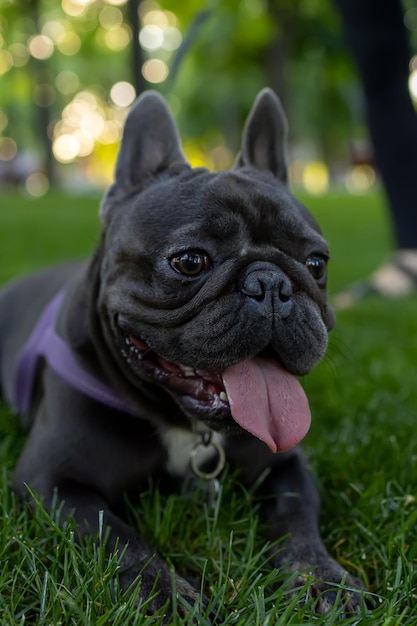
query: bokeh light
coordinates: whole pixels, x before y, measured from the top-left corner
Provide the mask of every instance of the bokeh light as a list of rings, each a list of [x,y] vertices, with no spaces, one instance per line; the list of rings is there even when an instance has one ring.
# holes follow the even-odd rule
[[[143,48],[153,51],[161,47],[163,43],[164,39],[163,30],[158,26],[154,24],[150,24],[143,27],[140,32],[139,37],[140,42]]]
[[[67,164],[72,163],[79,158],[87,158],[82,170],[83,174],[91,184],[102,186],[111,182],[118,144],[121,137],[123,123],[127,113],[127,109],[135,95],[135,91],[131,84],[126,82],[118,82],[113,87],[113,94],[118,104],[112,100],[112,106],[103,102],[100,96],[96,93],[86,90],[78,92],[64,109],[60,120],[54,122],[49,129],[49,133],[52,139],[53,153],[55,157],[60,163]],[[109,158],[109,162],[104,161]]]
[[[404,22],[407,28],[413,31],[417,31],[417,8],[410,8],[405,12],[404,17]]]
[[[69,70],[65,70],[58,73],[56,77],[55,82],[56,87],[61,94],[65,95],[69,95],[73,93],[78,89],[80,82],[78,77],[76,73]]]
[[[55,124],[53,131],[53,152],[58,161],[65,163],[70,163],[78,157],[84,157],[89,155],[93,152],[96,140],[100,137],[104,129],[105,123],[105,118],[104,113],[93,93],[82,91],[76,95],[72,101],[65,107],[62,113],[62,119]]]
[[[78,151],[76,156],[80,157],[84,157],[88,156],[93,152],[96,138],[95,133],[91,132],[86,128],[81,127],[73,132],[73,136],[76,140],[78,144]],[[101,131],[97,132],[96,130],[96,135],[100,137]],[[100,124],[100,128],[104,127],[104,121],[102,126]]]
[[[79,148],[80,147],[77,139],[72,135],[68,134],[64,134],[57,137],[54,141],[52,147],[53,153],[55,157],[59,162],[64,163],[68,163],[74,161],[77,156],[78,156]]]
[[[13,58],[10,52],[6,50],[0,50],[0,76],[4,74],[9,71],[13,64]]]
[[[417,69],[414,69],[410,74],[408,84],[410,94],[413,99],[413,100],[417,101]]]
[[[29,53],[28,48],[24,44],[18,43],[12,43],[8,49],[13,58],[13,65],[16,67],[22,67],[26,65],[29,59]]]
[[[160,7],[159,3],[154,0],[142,0],[142,1],[139,6],[139,15],[141,20],[145,25],[147,17],[146,16],[152,11],[159,11]]]
[[[57,44],[59,51],[66,56],[71,56],[76,54],[80,50],[81,46],[81,40],[77,33],[71,31],[67,31]]]
[[[157,2],[149,1],[141,2],[140,12],[141,20],[144,25],[148,25],[153,24],[158,25],[162,30],[170,26],[178,26],[178,20],[175,14],[170,11],[162,10]]]
[[[25,185],[26,192],[30,195],[34,197],[40,197],[46,194],[49,189],[49,181],[47,176],[42,172],[33,172],[26,178]]]
[[[121,107],[126,107],[130,106],[133,102],[136,96],[136,92],[133,86],[129,82],[125,81],[121,81],[115,84],[114,84],[110,91],[110,97],[112,101],[116,106]]]
[[[353,166],[351,169],[346,175],[345,180],[346,189],[353,194],[359,194],[364,193],[370,190],[376,181],[376,177],[375,170],[370,165],[364,164]]]
[[[146,5],[142,12],[142,21],[144,25],[156,25],[162,29],[167,27],[169,23],[168,19],[168,15],[164,11],[160,10],[158,3],[149,3],[150,5],[149,10],[146,10]]]
[[[17,154],[17,145],[13,138],[7,137],[0,137],[0,160],[7,161],[12,160]]]
[[[132,35],[130,27],[124,24],[113,27],[107,30],[104,36],[104,41],[106,46],[110,49],[114,51],[120,51],[126,48],[130,42]]]
[[[35,58],[41,60],[47,59],[53,55],[54,49],[54,44],[51,38],[45,35],[39,34],[31,37],[28,42],[28,48],[31,55]]]
[[[72,135],[61,135],[55,139],[52,145],[52,150],[57,161],[61,163],[69,163],[77,158],[80,146],[77,139]]]
[[[181,44],[182,40],[182,35],[179,29],[173,26],[169,26],[164,30],[163,35],[163,40],[162,47],[164,50],[171,51],[178,49]]]
[[[46,22],[43,26],[41,32],[43,36],[49,37],[57,45],[65,36],[66,32],[70,26],[68,22],[64,20],[51,20]]]
[[[180,31],[177,27],[177,18],[172,12],[160,10],[155,3],[144,2],[141,11],[141,18],[143,26],[140,31],[139,37],[141,45],[145,50],[154,51],[161,49],[168,51],[176,50],[180,46],[182,39],[182,35]],[[145,8],[149,5],[149,9]]]
[[[88,2],[84,2],[76,0],[62,0],[62,3],[61,3],[63,11],[68,15],[72,17],[80,17],[85,11]],[[91,0],[89,1],[95,1]]]
[[[159,59],[153,58],[145,62],[142,67],[142,73],[144,77],[148,82],[153,83],[160,83],[164,81],[168,76],[169,71],[167,64],[163,61]]]
[[[325,163],[321,161],[315,160],[306,164],[302,176],[302,183],[307,192],[313,195],[319,195],[324,193],[328,190],[329,184],[329,174],[328,169]]]
[[[410,72],[414,70],[417,70],[417,55],[415,55],[410,59],[409,66]]]
[[[123,20],[123,14],[121,10],[115,7],[108,6],[102,9],[99,14],[99,21],[101,25],[105,28],[109,29],[115,26],[122,24]]]
[[[142,48],[150,53],[151,58],[147,59],[142,66],[142,74],[146,81],[154,84],[161,83],[168,77],[169,71],[167,62],[169,54],[175,50],[181,45],[182,39],[182,35],[178,27],[178,20],[174,13],[161,9],[159,4],[151,0],[145,0],[140,4],[139,11],[142,27],[139,34],[139,38]]]
[[[134,86],[129,81],[117,81],[106,94],[101,75],[89,77],[85,68],[72,65],[61,56],[76,55],[84,45],[84,52],[107,53],[105,58],[114,59],[110,53],[125,50],[132,40],[132,30],[125,15],[127,0],[59,0],[58,5],[48,0],[40,11],[38,21],[30,16],[22,16],[21,31],[28,34],[22,39],[20,35],[12,39],[8,33],[9,23],[0,15],[0,75],[25,65],[33,58],[46,62],[53,57],[52,62],[44,65],[48,70],[44,75],[30,76],[25,72],[13,74],[16,89],[25,90],[34,103],[41,107],[50,107],[47,133],[52,145],[53,157],[61,164],[76,164],[76,171],[93,183],[106,184],[111,181],[116,155],[128,109],[137,97]],[[182,38],[175,13],[161,9],[157,1],[145,0],[138,3],[141,22],[141,40],[150,44],[143,48],[149,51],[142,68],[146,80],[151,83],[161,83],[168,75],[169,54],[180,45]],[[32,168],[27,170],[24,186],[28,194],[35,196],[45,194],[50,184],[45,174]],[[20,156],[15,140],[10,136],[1,138],[0,159],[11,160]],[[0,133],[12,134],[7,114],[0,109]],[[225,157],[221,147],[213,152],[213,160],[221,164]],[[180,103],[178,98],[171,94],[173,111],[180,109]]]

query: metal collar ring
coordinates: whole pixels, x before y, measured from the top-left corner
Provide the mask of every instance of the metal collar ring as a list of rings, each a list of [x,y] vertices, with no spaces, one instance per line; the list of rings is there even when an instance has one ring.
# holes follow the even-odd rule
[[[223,447],[220,443],[213,441],[211,437],[204,437],[205,433],[204,434],[201,441],[196,443],[191,450],[190,457],[190,461],[191,469],[198,478],[209,480],[217,477],[223,469],[225,465],[225,452]],[[198,464],[198,460],[197,458],[199,447],[207,448],[212,447],[217,457],[217,464],[211,472],[207,472],[201,469]]]

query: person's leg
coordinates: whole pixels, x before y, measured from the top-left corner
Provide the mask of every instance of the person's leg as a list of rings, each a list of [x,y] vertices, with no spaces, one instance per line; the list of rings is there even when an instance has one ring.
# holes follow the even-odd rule
[[[400,0],[334,0],[341,14],[347,40],[362,80],[370,135],[374,146],[375,159],[387,194],[398,252],[394,255],[392,261],[378,270],[370,279],[371,288],[391,296],[406,293],[416,287],[417,278],[417,117],[408,90],[409,63],[411,56]],[[366,294],[366,286],[358,296]]]

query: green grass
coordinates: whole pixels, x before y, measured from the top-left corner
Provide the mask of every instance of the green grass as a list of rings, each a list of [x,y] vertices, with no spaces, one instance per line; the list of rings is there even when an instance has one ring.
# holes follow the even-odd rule
[[[371,613],[345,620],[347,624],[409,625],[417,623],[417,449],[416,445],[417,399],[417,330],[416,297],[390,301],[372,300],[338,315],[338,323],[332,334],[327,358],[303,381],[313,410],[313,424],[304,446],[323,495],[322,530],[328,550],[347,568],[364,579],[374,597],[376,607]],[[59,504],[50,516],[39,506],[33,515],[10,492],[12,470],[25,439],[15,418],[4,406],[0,413],[0,607],[0,625],[157,624],[158,620],[148,617],[145,602],[138,612],[130,595],[121,594],[117,583],[118,554],[106,555],[102,547],[103,537],[81,548],[75,541],[70,520],[63,529],[58,528]],[[318,624],[326,626],[337,622],[341,609],[337,607],[326,616],[316,616],[306,598],[309,581],[295,596],[290,593],[281,573],[269,570],[260,524],[249,497],[235,476],[223,482],[216,509],[208,509],[204,492],[188,497],[173,495],[165,497],[151,489],[142,497],[139,509],[130,511],[132,519],[170,562],[175,563],[180,572],[197,580],[211,599],[211,608],[220,612],[229,625]],[[77,257],[92,252],[100,230],[97,215],[99,199],[52,194],[37,201],[14,195],[2,196],[0,214],[0,281],[16,275],[71,256]],[[330,289],[332,293],[375,268],[389,251],[389,228],[379,195],[361,197],[332,194],[306,201],[320,222],[332,250]],[[194,611],[200,625],[208,623],[196,607],[187,619],[175,618],[174,624],[191,624]]]

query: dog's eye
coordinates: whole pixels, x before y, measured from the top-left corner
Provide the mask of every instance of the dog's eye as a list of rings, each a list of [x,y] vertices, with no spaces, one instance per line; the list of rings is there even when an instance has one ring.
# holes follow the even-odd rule
[[[197,276],[206,270],[210,269],[211,265],[211,262],[207,254],[197,251],[188,251],[171,257],[170,262],[171,267],[176,271],[186,276],[192,277]]]
[[[323,284],[326,280],[327,276],[327,260],[323,257],[319,255],[313,255],[308,257],[305,264],[307,268],[313,277],[319,284]]]

